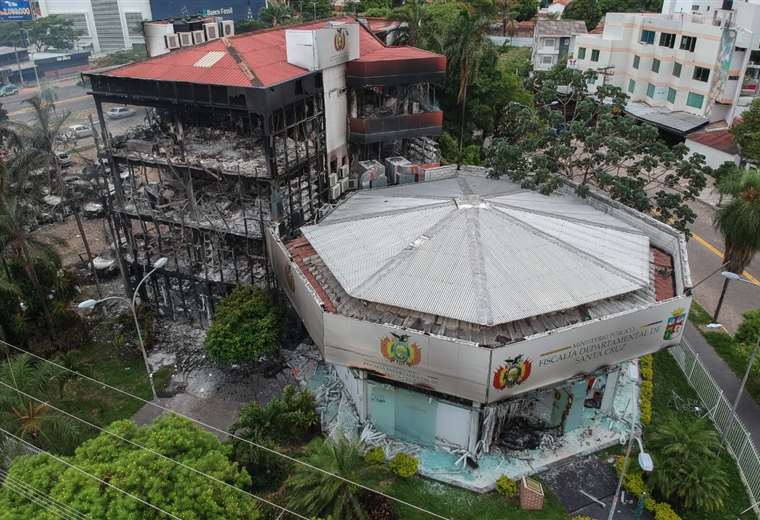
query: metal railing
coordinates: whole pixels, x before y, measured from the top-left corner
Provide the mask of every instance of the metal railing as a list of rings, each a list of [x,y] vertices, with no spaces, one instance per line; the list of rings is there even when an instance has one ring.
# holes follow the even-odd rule
[[[687,341],[683,339],[681,344],[671,348],[670,352],[685,375],[689,383],[707,409],[708,413],[716,428],[723,438],[729,452],[735,460],[752,504],[760,502],[760,456],[752,440],[750,433],[737,414],[732,411],[732,405],[721,388],[703,364],[698,355]],[[760,511],[755,506],[755,512],[760,518]]]

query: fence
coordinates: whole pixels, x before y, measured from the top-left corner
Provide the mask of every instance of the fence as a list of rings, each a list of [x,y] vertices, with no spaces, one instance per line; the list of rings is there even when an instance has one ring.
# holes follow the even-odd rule
[[[723,437],[729,451],[736,461],[740,473],[748,492],[750,500],[753,505],[760,501],[760,457],[749,432],[740,419],[732,410],[732,404],[726,397],[723,390],[716,382],[686,339],[683,339],[681,344],[670,349],[670,352],[707,409],[709,415],[718,431]],[[755,512],[760,516],[756,506]]]

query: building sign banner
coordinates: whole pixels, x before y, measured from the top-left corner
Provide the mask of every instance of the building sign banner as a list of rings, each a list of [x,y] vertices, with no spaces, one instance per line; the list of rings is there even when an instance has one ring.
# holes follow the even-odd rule
[[[578,375],[591,373],[603,367],[639,357],[679,342],[682,335],[691,298],[681,297],[643,310],[577,326],[494,350],[492,366],[493,375],[489,391],[489,401],[494,401],[563,381]]]
[[[31,2],[27,0],[0,0],[0,22],[8,22],[31,21],[33,17]]]
[[[265,4],[264,0],[150,0],[152,16],[154,20],[177,17],[185,17],[199,15],[220,17],[226,20],[245,20],[255,18]]]

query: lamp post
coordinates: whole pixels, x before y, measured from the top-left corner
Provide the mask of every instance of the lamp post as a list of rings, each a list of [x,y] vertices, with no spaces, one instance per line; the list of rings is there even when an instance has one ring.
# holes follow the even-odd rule
[[[750,284],[751,285],[757,285],[752,282],[744,278],[740,275],[729,271],[724,271],[720,273],[724,279],[724,283],[715,312],[713,318],[713,322],[718,322],[718,318],[720,310],[721,310],[725,295],[730,281],[737,281]]]
[[[165,257],[161,257],[155,263],[153,269],[142,278],[135,289],[131,300],[121,296],[113,296],[104,298],[99,300],[89,299],[82,302],[78,305],[78,309],[89,310],[94,309],[97,304],[110,300],[119,300],[126,303],[132,313],[137,333],[140,349],[148,376],[153,398],[153,400],[157,400],[158,398],[154,383],[152,370],[149,363],[142,336],[141,329],[135,306],[138,293],[141,286],[156,270],[165,266],[169,260]]]
[[[646,472],[651,472],[654,468],[654,464],[650,455],[645,451],[639,434],[636,430],[636,427],[632,424],[622,470],[608,516],[608,520],[612,520],[614,516],[618,501],[621,492],[624,479],[627,469],[631,451],[634,443],[634,438],[637,442],[639,447],[638,463],[642,470]]]

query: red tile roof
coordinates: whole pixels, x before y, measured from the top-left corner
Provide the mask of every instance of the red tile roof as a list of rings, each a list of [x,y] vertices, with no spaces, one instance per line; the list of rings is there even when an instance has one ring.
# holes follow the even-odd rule
[[[675,297],[675,286],[673,264],[673,259],[671,255],[655,247],[649,247],[652,255],[650,261],[653,265],[654,273],[655,297],[656,301],[660,301]]]
[[[309,74],[307,70],[288,63],[286,55],[285,31],[289,29],[315,29],[325,27],[326,20],[315,22],[279,27],[234,36],[183,49],[111,70],[105,74],[109,76],[164,81],[173,81],[241,87],[267,87],[294,79]],[[373,61],[407,59],[436,56],[436,54],[410,47],[386,47],[368,30],[360,25],[360,61]],[[221,59],[208,68],[193,66],[210,51],[220,51],[226,53]],[[351,16],[334,19],[346,22],[356,22]]]
[[[737,155],[740,153],[734,137],[728,128],[724,128],[719,130],[708,130],[691,133],[687,137],[687,139],[731,155]]]

